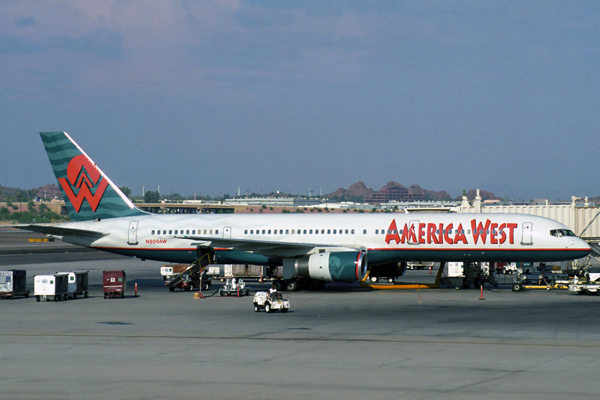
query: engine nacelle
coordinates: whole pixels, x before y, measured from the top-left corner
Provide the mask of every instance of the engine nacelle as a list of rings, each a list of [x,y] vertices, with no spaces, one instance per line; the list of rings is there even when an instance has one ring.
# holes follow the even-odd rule
[[[366,254],[362,252],[353,252],[327,252],[315,254],[298,258],[295,262],[295,271],[297,276],[326,281],[341,281],[350,282],[362,280],[366,274],[367,266]]]

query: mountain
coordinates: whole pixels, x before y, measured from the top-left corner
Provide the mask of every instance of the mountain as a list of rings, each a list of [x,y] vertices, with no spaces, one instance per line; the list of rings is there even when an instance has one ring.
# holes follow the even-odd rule
[[[350,186],[348,189],[340,188],[331,194],[324,196],[341,201],[361,201],[365,198],[369,196],[374,192],[371,188],[367,188],[365,184],[361,181],[360,181]]]
[[[431,200],[435,201],[446,200],[451,200],[451,196],[445,191],[432,191],[421,188],[419,185],[412,185],[408,187],[394,181],[390,181],[379,190],[388,190],[397,187],[407,190],[409,194],[418,195],[422,195],[425,200]],[[325,196],[334,199],[344,199],[348,201],[349,198],[356,198],[360,197],[365,198],[372,195],[375,191],[371,188],[367,188],[365,184],[361,181],[360,181],[347,188],[349,189],[340,188],[334,192]]]

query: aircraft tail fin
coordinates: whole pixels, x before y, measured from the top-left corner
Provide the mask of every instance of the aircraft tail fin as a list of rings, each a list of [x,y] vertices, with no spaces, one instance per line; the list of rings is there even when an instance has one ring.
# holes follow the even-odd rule
[[[93,161],[73,140],[66,132],[41,132],[40,134],[54,172],[62,191],[66,206],[72,221],[80,221],[111,218],[133,216],[147,215],[147,213],[138,209],[106,175],[99,169]]]

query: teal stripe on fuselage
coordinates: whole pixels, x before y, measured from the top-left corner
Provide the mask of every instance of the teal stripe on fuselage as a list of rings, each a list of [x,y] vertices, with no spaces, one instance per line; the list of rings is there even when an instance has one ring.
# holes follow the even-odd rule
[[[367,253],[367,261],[369,265],[401,261],[444,261],[491,262],[550,261],[571,260],[587,256],[587,251],[577,250],[538,250],[508,251],[497,250],[487,251],[471,251],[449,250],[445,251],[417,250],[374,250]],[[176,250],[175,249],[161,250],[136,249],[132,247],[119,249],[101,249],[118,254],[151,260],[180,263],[193,263],[197,258],[197,251],[188,249]],[[249,264],[275,266],[282,266],[282,259],[278,257],[272,257],[239,251],[227,251],[215,251],[215,258],[212,263],[227,264]]]

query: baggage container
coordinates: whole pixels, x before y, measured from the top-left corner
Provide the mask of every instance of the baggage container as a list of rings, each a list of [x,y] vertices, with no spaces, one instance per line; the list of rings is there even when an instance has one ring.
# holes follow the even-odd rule
[[[88,289],[88,281],[89,271],[79,271],[75,272],[58,272],[57,275],[66,275],[68,282],[68,293],[74,300],[79,296],[83,296],[87,299],[89,294]]]
[[[127,284],[126,283],[126,276],[125,271],[103,271],[103,282],[104,298],[113,297],[119,297],[124,298]]]
[[[61,299],[68,300],[69,297],[68,292],[68,279],[67,275],[62,274],[47,274],[43,275],[34,275],[34,294],[38,302],[43,298],[48,301],[52,300],[57,301]]]
[[[171,264],[167,265],[163,265],[161,268],[161,274],[165,280],[169,279],[171,276],[175,275],[180,274],[189,268],[189,265],[185,264]]]
[[[14,270],[0,271],[0,298],[12,298],[19,296],[29,297],[30,291],[26,290],[26,270]]]

